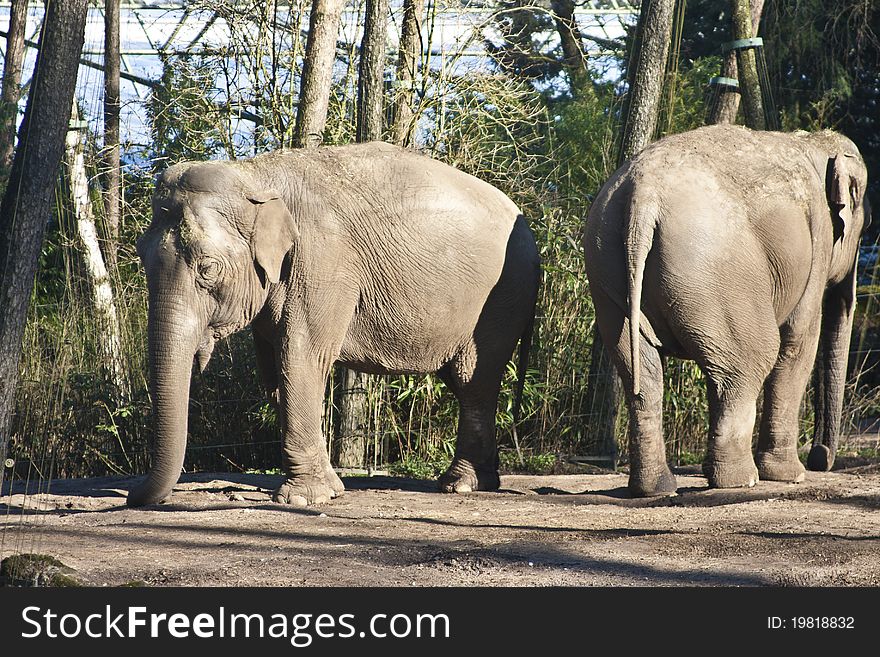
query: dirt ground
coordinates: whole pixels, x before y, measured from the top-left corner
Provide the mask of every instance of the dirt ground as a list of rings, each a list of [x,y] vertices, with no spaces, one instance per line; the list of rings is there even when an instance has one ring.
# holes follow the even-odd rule
[[[346,494],[331,503],[303,510],[272,504],[270,496],[280,477],[242,474],[184,474],[170,503],[138,511],[124,507],[124,496],[133,479],[109,478],[52,481],[47,492],[25,495],[21,485],[0,498],[1,558],[14,553],[47,553],[76,570],[74,576],[90,586],[119,585],[139,581],[152,586],[593,586],[764,586],[880,586],[880,465],[872,465],[825,473],[809,473],[802,484],[762,482],[752,489],[711,490],[695,468],[677,470],[679,495],[649,500],[628,498],[625,473],[537,476],[503,476],[501,492],[446,495],[435,493],[431,482],[388,477],[345,477]]]

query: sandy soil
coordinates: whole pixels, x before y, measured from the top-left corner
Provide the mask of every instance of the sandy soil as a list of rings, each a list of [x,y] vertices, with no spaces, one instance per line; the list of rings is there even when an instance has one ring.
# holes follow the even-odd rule
[[[138,580],[152,586],[427,586],[666,585],[747,586],[880,586],[880,465],[826,473],[808,473],[804,484],[761,483],[752,489],[711,490],[694,470],[678,470],[679,495],[645,501],[627,497],[625,474],[530,476],[504,476],[500,492],[454,496],[435,493],[431,482],[385,477],[347,477],[347,493],[331,503],[304,510],[272,504],[269,494],[280,477],[237,474],[184,474],[170,503],[144,510],[126,509],[123,496],[133,480],[121,478],[56,480],[46,492],[25,494],[21,485],[0,499],[3,557],[13,553],[32,552],[52,555],[74,569],[76,577],[89,585],[119,585]]]

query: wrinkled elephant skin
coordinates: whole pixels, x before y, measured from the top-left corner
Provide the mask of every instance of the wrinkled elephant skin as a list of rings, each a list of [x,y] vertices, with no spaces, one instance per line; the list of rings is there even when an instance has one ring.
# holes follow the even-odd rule
[[[334,363],[375,374],[436,372],[458,398],[460,411],[455,458],[439,486],[448,493],[499,487],[495,418],[501,378],[520,339],[520,375],[524,372],[531,334],[540,268],[534,237],[517,207],[495,187],[437,161],[387,144],[375,143],[307,150],[285,150],[235,162],[180,163],[160,175],[153,199],[153,222],[137,244],[149,285],[148,345],[156,432],[152,467],[145,481],[128,495],[131,506],[159,503],[169,496],[181,470],[186,442],[188,389],[193,359],[204,369],[216,341],[251,325],[262,381],[278,406],[283,435],[282,469],[287,478],[274,495],[275,501],[296,505],[323,503],[342,493],[343,485],[331,466],[320,430],[325,383]]]
[[[665,356],[693,359],[706,377],[710,422],[704,472],[712,487],[750,487],[760,479],[796,482],[805,474],[797,452],[799,408],[814,365],[816,431],[807,466],[818,470],[831,469],[838,437],[854,301],[859,236],[869,219],[866,167],[854,143],[832,131],[791,133],[755,132],[739,126],[711,126],[661,139],[622,166],[602,188],[587,217],[584,238],[585,262],[601,337],[610,351],[628,394],[630,425],[630,492],[639,497],[674,493],[677,486],[666,462],[662,429],[663,372]],[[759,393],[764,393],[756,456],[751,450]]]

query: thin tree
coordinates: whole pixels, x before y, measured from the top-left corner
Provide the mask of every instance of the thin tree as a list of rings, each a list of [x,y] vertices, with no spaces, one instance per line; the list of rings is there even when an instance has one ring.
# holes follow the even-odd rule
[[[120,0],[105,0],[104,79],[104,184],[105,188],[104,203],[105,224],[107,235],[104,252],[108,267],[111,273],[116,269],[121,211],[120,119]]]
[[[714,124],[730,124],[735,123],[740,104],[741,93],[737,90],[720,87],[718,100],[714,105],[708,122]],[[739,78],[737,62],[737,52],[733,50],[725,55],[722,65],[721,76],[735,80]],[[752,31],[750,37],[756,36],[758,31],[764,5],[764,0],[750,0]]]
[[[424,11],[424,0],[404,0],[399,52],[396,78],[397,82],[397,91],[394,104],[394,115],[392,121],[393,143],[402,146],[410,145],[415,126],[413,106],[415,83],[422,51],[422,41],[421,28]]]
[[[65,136],[68,126],[82,48],[87,11],[87,0],[50,0],[46,7],[35,70],[9,179],[0,209],[0,467],[5,460],[11,425],[25,323],[47,224],[52,208],[56,179],[65,148]]]
[[[360,50],[356,131],[356,141],[364,142],[381,140],[384,132],[384,73],[385,65],[389,0],[366,0],[365,23]],[[366,429],[368,421],[367,374],[345,369],[338,374],[341,384],[341,389],[336,457],[337,464],[342,467],[363,467],[366,450]]]
[[[18,107],[21,92],[20,87],[25,46],[25,36],[28,0],[11,0],[2,82],[2,90],[0,90],[0,174],[5,175],[11,167],[14,153]]]
[[[631,73],[626,115],[618,159],[618,166],[636,155],[653,139],[657,126],[671,38],[675,0],[645,0],[641,6],[637,41],[630,64]]]
[[[342,10],[346,0],[313,0],[310,16],[309,32],[302,74],[299,104],[296,119],[294,135],[294,145],[298,147],[313,147],[321,144],[327,116],[333,69],[336,57],[336,45]]]
[[[381,140],[383,131],[384,105],[384,78],[389,0],[366,0],[364,32],[361,43],[359,66],[356,138],[358,142]]]
[[[129,392],[123,364],[119,322],[109,273],[102,250],[99,244],[95,210],[91,200],[84,156],[84,143],[77,104],[74,100],[71,116],[72,125],[67,134],[65,160],[68,184],[76,220],[77,231],[87,278],[91,289],[95,319],[100,331],[99,347],[102,365],[113,385],[117,398],[128,399]]]
[[[563,54],[563,63],[569,75],[570,84],[572,95],[576,97],[582,93],[589,84],[589,79],[585,56],[582,48],[583,38],[574,15],[575,5],[575,0],[551,0],[551,4]]]
[[[628,72],[629,85],[626,112],[618,157],[618,166],[636,155],[653,139],[658,121],[672,31],[675,0],[645,0],[642,4]],[[616,457],[616,425],[623,392],[620,382],[598,332],[594,329],[589,382],[587,394],[593,409],[598,409],[599,417],[594,424],[601,452]]]
[[[736,49],[737,67],[744,112],[747,126],[754,129],[762,130],[766,128],[764,109],[757,67],[756,51],[752,48]],[[752,13],[749,0],[733,0],[733,36],[736,41],[753,37],[755,33],[753,26]]]

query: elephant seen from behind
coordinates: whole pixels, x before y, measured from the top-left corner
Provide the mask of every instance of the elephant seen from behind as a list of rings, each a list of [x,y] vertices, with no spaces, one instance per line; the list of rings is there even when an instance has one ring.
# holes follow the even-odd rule
[[[156,431],[152,467],[145,480],[128,494],[129,506],[158,503],[169,497],[181,471],[187,438],[188,393],[193,359],[204,369],[216,341],[250,324],[263,383],[278,403],[282,437],[282,468],[285,480],[274,494],[276,502],[303,505],[326,502],[344,490],[332,466],[320,430],[326,379],[334,363],[373,374],[437,372],[460,401],[458,436],[453,462],[439,483],[446,492],[496,489],[499,485],[495,417],[502,376],[519,340],[519,393],[521,394],[541,267],[534,238],[517,206],[493,186],[433,159],[387,144],[376,143],[303,150],[284,150],[234,162],[181,163],[169,168],[157,179],[151,225],[138,242],[149,290],[148,344],[151,388]]]
[[[814,370],[815,435],[807,463],[812,470],[831,469],[838,439],[855,298],[857,257],[860,235],[870,218],[865,164],[853,142],[832,130],[814,133],[759,132],[736,126],[710,126],[661,139],[618,169],[603,187],[587,215],[583,242],[585,262],[600,334],[615,363],[627,393],[630,422],[630,492],[636,496],[671,494],[677,484],[666,462],[662,426],[664,357],[671,356],[695,360],[706,377],[710,422],[704,472],[713,487],[752,486],[760,479],[790,482],[802,481],[805,471],[797,452],[800,403]],[[751,448],[758,396],[763,390],[763,404],[755,457]]]

